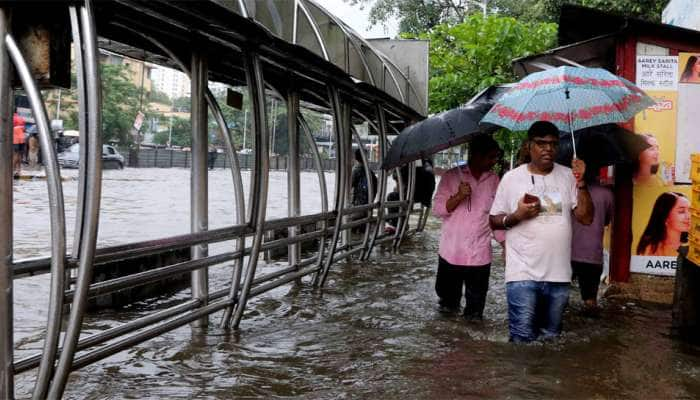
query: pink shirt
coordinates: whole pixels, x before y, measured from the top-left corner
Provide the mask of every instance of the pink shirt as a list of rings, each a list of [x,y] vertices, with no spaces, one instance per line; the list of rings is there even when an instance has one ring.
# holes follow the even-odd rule
[[[433,213],[443,220],[439,250],[440,256],[451,264],[465,266],[480,266],[491,263],[492,259],[491,237],[492,233],[489,223],[489,214],[499,182],[498,176],[491,171],[482,173],[478,181],[474,177],[467,166],[461,166],[461,175],[457,166],[449,170],[443,174],[437,189],[433,204]],[[450,214],[446,208],[447,200],[458,191],[459,184],[462,180],[468,183],[472,188],[471,200],[464,200]],[[504,240],[504,231],[494,231],[494,235],[500,243]]]

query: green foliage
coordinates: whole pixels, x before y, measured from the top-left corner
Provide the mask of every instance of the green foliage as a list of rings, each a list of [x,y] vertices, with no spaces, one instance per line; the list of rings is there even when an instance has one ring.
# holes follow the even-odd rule
[[[515,81],[516,78],[512,72],[511,61],[516,58],[540,52],[554,45],[556,38],[556,25],[548,23],[522,23],[513,18],[492,16],[485,18],[477,14],[471,16],[463,23],[452,25],[438,25],[428,34],[419,36],[430,40],[430,63],[431,75],[429,85],[429,112],[438,112],[458,106],[464,103],[481,90],[491,85]]]
[[[151,90],[153,91],[148,92],[147,96],[147,100],[150,102],[154,102],[164,104],[172,105],[172,101],[168,96],[168,95],[155,89]]]
[[[482,9],[478,4],[487,4],[488,13],[517,18],[522,21],[533,22],[557,22],[561,8],[565,3],[574,4],[595,8],[607,12],[617,13],[622,15],[640,18],[655,22],[660,22],[662,9],[667,5],[668,0],[430,0],[345,0],[353,4],[362,7],[371,5],[369,23],[375,25],[393,17],[399,18],[399,28],[401,33],[414,35],[423,32],[427,32],[439,24],[453,24],[461,22],[469,15],[482,13]]]
[[[130,81],[128,75],[128,66],[115,64],[101,64],[100,69],[102,88],[102,138],[104,142],[117,142],[123,145],[129,145],[132,141],[131,130],[135,119],[138,113],[141,93],[139,88]],[[78,128],[78,111],[76,110],[70,113],[66,126],[76,129]],[[141,111],[145,114],[143,129],[147,126],[148,119],[154,116],[153,112],[145,106]],[[72,88],[77,87],[75,74],[72,78]],[[75,90],[71,90],[68,96],[76,98]]]
[[[171,145],[187,147],[191,146],[191,132],[192,132],[190,120],[182,118],[176,117],[172,119],[172,141]],[[165,142],[167,142],[168,132],[165,132]]]
[[[172,100],[173,110],[173,111],[182,112],[190,112],[191,104],[191,99],[188,95],[184,97],[180,97]]]
[[[664,8],[668,4],[669,0],[579,0],[579,4],[589,7],[595,8],[606,11],[618,13],[623,15],[641,18],[654,22],[661,22],[661,15]]]

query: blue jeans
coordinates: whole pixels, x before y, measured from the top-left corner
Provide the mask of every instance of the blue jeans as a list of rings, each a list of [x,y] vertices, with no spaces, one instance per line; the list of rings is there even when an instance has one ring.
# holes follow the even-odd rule
[[[568,301],[570,284],[557,282],[521,281],[515,281],[506,283],[509,320],[510,338],[511,342],[529,342],[539,338],[546,339],[558,336],[561,331],[563,313]]]

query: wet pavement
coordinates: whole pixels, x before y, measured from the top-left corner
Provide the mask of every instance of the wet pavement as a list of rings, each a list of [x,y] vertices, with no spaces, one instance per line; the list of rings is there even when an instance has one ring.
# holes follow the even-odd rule
[[[210,317],[211,327],[200,332],[183,327],[71,374],[66,398],[266,398],[285,397],[319,399],[355,398],[410,399],[447,398],[476,399],[691,399],[700,398],[700,349],[669,339],[670,308],[632,303],[607,303],[600,318],[582,317],[578,292],[572,293],[571,306],[566,314],[563,337],[555,342],[514,345],[507,343],[507,319],[502,257],[496,252],[484,322],[465,322],[460,316],[439,314],[433,287],[440,222],[430,218],[426,232],[405,241],[400,255],[378,249],[369,262],[335,264],[324,289],[315,289],[307,281],[283,286],[252,300],[237,332],[218,329],[219,313]],[[178,218],[173,212],[188,210],[188,172],[183,170],[137,170],[145,184],[128,183],[142,190],[124,191],[130,205],[122,207],[121,184],[106,176],[104,196],[115,195],[104,216],[115,224],[99,234],[103,243],[118,243],[141,232],[134,240],[149,239],[152,233],[182,233],[188,229],[188,212]],[[43,290],[42,276],[18,282],[15,309],[20,355],[40,348],[45,311],[36,290]],[[108,311],[88,318],[85,332],[94,332],[127,321],[189,296],[187,289],[172,299],[158,299],[136,305],[120,313]],[[232,222],[228,200],[231,176],[216,170],[209,177],[224,194],[211,199],[213,209],[219,210],[221,226]],[[287,205],[283,174],[273,173],[273,198],[281,217]],[[230,280],[230,268],[213,268],[210,279],[214,287]],[[34,201],[40,189],[30,190],[23,181],[15,192],[17,200]],[[33,371],[18,377],[18,395],[26,397],[31,389]],[[34,253],[40,252],[39,235],[30,236],[20,229],[22,243],[33,243]],[[308,189],[304,201],[308,204],[318,200],[318,190]],[[145,217],[144,232],[124,223]],[[150,218],[169,209],[174,217],[165,221]],[[117,179],[128,178],[134,171],[108,171]],[[304,176],[309,188],[314,187],[311,174]],[[174,176],[185,186],[175,190]],[[173,230],[184,222],[183,232]],[[314,204],[304,211],[313,212]]]

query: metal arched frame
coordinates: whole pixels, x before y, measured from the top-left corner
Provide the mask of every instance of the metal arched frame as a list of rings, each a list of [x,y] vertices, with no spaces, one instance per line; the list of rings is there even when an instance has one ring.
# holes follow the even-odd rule
[[[382,230],[384,219],[388,176],[387,172],[381,167],[379,179],[379,192],[377,216],[374,232],[369,243],[362,259],[366,260],[371,253]],[[369,124],[373,125],[379,136],[379,147],[380,159],[382,161],[387,152],[386,136],[385,117],[383,108],[378,103],[375,106],[378,122],[376,125],[365,115],[360,114]]]
[[[321,157],[312,134],[311,130],[303,116],[299,113],[297,117],[299,125],[307,141],[312,146],[313,157],[315,166],[318,176],[322,202],[322,214],[327,215],[328,213],[328,204],[327,185]],[[321,221],[321,228],[324,233],[319,239],[319,243],[317,257],[316,266],[319,271],[323,265],[323,259],[326,241],[326,233],[328,229],[328,219],[324,217]],[[318,272],[312,281],[316,282],[320,275]]]
[[[373,172],[371,171],[367,156],[358,133],[352,125],[350,128],[352,136],[357,144],[360,151],[361,158],[365,173],[365,177],[367,181],[368,193],[368,197],[367,210],[364,214],[364,216],[367,220],[363,236],[362,246],[363,252],[359,259],[363,259],[367,249],[370,238],[370,230],[373,219],[373,210],[376,205],[375,200],[375,190],[372,178]]]
[[[345,138],[347,130],[346,124],[338,90],[333,86],[329,86],[328,91],[334,118],[334,131],[338,148],[336,152],[336,178],[335,223],[329,251],[324,266],[323,270],[318,281],[318,286],[323,286],[327,278],[330,267],[333,262],[341,232],[341,227],[343,223],[343,213],[347,196],[348,177],[346,172],[348,151]]]
[[[81,133],[81,151],[85,150],[81,171],[82,191],[79,195],[83,202],[78,218],[82,218],[78,253],[79,261],[75,292],[61,352],[48,392],[48,398],[59,398],[63,393],[74,359],[87,301],[88,289],[92,279],[92,272],[97,240],[102,180],[101,108],[101,90],[98,65],[97,36],[94,19],[93,1],[86,0],[85,5],[79,8],[79,17],[82,39],[83,65],[84,69],[79,79],[84,79],[85,83],[81,91],[85,93],[84,101],[86,105],[83,109],[87,115],[80,115],[85,122],[80,125],[87,130]],[[40,397],[44,388],[37,387],[34,393],[34,397]],[[72,17],[72,26],[76,27],[77,18]],[[46,148],[54,148],[49,144]],[[48,368],[53,367],[53,362]]]
[[[259,56],[253,52],[244,52],[247,80],[250,84],[251,100],[253,111],[253,129],[256,134],[254,150],[255,158],[255,171],[251,193],[253,198],[250,204],[251,226],[255,228],[255,232],[245,277],[239,298],[234,311],[232,325],[235,329],[239,326],[251,289],[263,240],[268,190],[269,166],[267,112],[265,105],[265,89],[263,69]]]
[[[34,391],[34,398],[40,391],[45,397],[46,385],[40,385],[38,380],[48,381],[55,361],[56,349],[58,343],[61,320],[63,288],[65,281],[65,256],[66,248],[64,199],[61,184],[60,171],[55,150],[52,145],[52,138],[46,112],[41,94],[31,72],[12,35],[7,32],[8,20],[6,15],[2,17],[3,32],[2,59],[7,63],[7,54],[14,65],[29,99],[31,108],[38,128],[40,145],[48,150],[45,154],[45,167],[49,197],[49,207],[51,226],[51,285],[47,331],[44,343],[44,352]],[[3,352],[7,351],[7,342],[11,350],[3,356],[2,377],[0,391],[7,398],[14,398],[14,375],[12,369],[13,340],[11,325],[3,327]],[[6,105],[11,104],[9,89],[9,63],[3,65],[2,91],[5,96],[2,101],[7,102],[1,106],[4,112],[12,109]],[[8,293],[7,289],[3,288],[3,293]],[[11,324],[12,313],[9,314]],[[12,207],[10,202],[6,207]],[[6,175],[12,177],[11,172]]]

